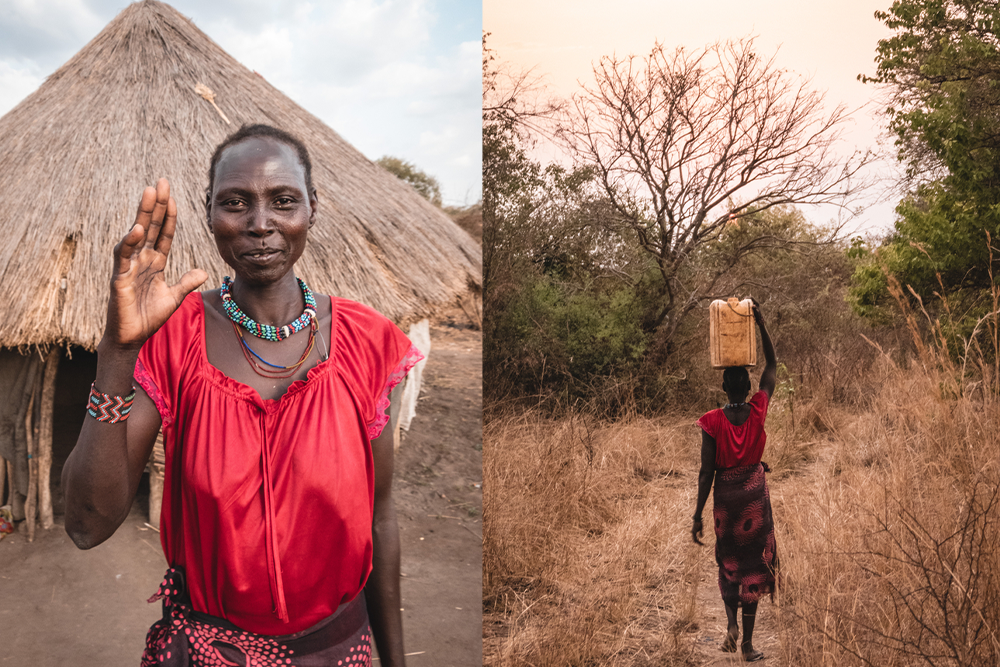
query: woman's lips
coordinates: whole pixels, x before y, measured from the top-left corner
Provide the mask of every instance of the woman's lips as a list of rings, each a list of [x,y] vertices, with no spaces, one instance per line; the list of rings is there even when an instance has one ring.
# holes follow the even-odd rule
[[[272,249],[258,251],[257,250],[244,254],[244,258],[252,263],[263,264],[269,263],[272,260],[280,255],[280,251]]]

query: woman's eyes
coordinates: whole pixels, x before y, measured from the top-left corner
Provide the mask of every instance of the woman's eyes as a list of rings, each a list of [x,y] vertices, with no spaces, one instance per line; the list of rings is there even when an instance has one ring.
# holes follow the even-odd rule
[[[280,208],[291,208],[296,202],[295,198],[288,196],[280,196],[274,199],[274,205]],[[237,198],[224,200],[221,205],[228,208],[242,208],[248,205],[245,200]]]

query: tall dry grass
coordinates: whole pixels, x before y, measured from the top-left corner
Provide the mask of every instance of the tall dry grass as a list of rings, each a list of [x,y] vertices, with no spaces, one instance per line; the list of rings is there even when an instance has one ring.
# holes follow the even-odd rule
[[[882,388],[867,401],[867,409],[837,431],[829,452],[810,475],[790,481],[775,512],[784,518],[786,600],[781,618],[784,633],[797,639],[781,643],[786,664],[835,665],[922,665],[972,666],[1000,664],[1000,423],[996,362],[1000,357],[997,304],[1000,290],[993,289],[993,310],[976,323],[972,338],[957,341],[947,335],[951,315],[946,299],[941,302],[942,318],[932,318],[915,292],[909,301],[901,286],[890,276],[889,283],[911,333],[916,354],[910,369],[900,368],[885,355],[874,371]],[[981,339],[990,349],[984,354]]]
[[[875,371],[883,380],[882,389],[870,402],[870,409],[839,429],[825,454],[808,474],[785,480],[774,509],[781,526],[785,602],[780,617],[784,634],[797,639],[781,643],[784,660],[789,665],[1000,665],[1000,587],[1000,512],[998,508],[998,451],[996,434],[1000,428],[1000,408],[995,399],[946,398],[941,390],[950,380],[921,368],[903,370],[885,362]]]
[[[1000,664],[1000,388],[994,360],[1000,357],[1000,337],[996,311],[979,321],[977,339],[961,342],[957,356],[946,353],[948,324],[927,315],[917,300],[915,312],[896,285],[917,353],[905,367],[884,354],[869,371],[862,386],[877,388],[846,407],[833,406],[820,388],[794,406],[776,394],[768,419],[768,460],[783,584],[777,601],[758,626],[758,635],[772,633],[771,659],[781,665],[974,666]],[[700,665],[696,635],[711,610],[700,600],[715,581],[700,581],[699,572],[711,566],[711,552],[691,546],[689,533],[697,476],[699,438],[693,415],[653,420],[633,417],[609,424],[581,415],[554,421],[525,414],[493,417],[483,428],[489,454],[484,459],[486,541],[484,553],[484,657],[489,665]]]
[[[692,610],[685,607],[682,583],[694,564],[685,562],[683,546],[690,508],[679,491],[688,485],[679,466],[688,467],[691,456],[689,439],[677,436],[681,427],[639,418],[608,426],[583,415],[552,421],[529,415],[495,419],[484,426],[484,439],[494,450],[484,460],[484,592],[485,656],[490,665],[579,665],[600,663],[607,665],[681,664],[690,651],[683,641],[683,630]]]

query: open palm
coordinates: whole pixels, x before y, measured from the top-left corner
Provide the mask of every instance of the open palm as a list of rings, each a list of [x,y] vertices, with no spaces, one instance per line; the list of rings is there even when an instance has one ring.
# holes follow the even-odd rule
[[[155,188],[147,187],[142,194],[134,225],[114,249],[114,265],[108,309],[108,318],[105,336],[108,342],[121,348],[138,348],[161,327],[182,302],[185,296],[202,284],[207,278],[206,272],[200,269],[193,269],[184,274],[176,285],[168,285],[164,278],[164,270],[176,227],[177,209],[166,179],[160,179]]]

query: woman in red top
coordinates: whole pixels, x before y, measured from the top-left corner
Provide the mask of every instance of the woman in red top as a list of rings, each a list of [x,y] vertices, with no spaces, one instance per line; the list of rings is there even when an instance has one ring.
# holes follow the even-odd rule
[[[725,368],[722,386],[730,401],[722,409],[712,410],[697,421],[702,430],[702,447],[697,502],[691,536],[698,545],[702,530],[702,512],[714,481],[714,519],[716,538],[716,558],[719,568],[719,585],[727,615],[728,629],[722,650],[735,653],[739,636],[737,608],[743,606],[743,639],[740,645],[743,658],[747,662],[762,660],[765,654],[754,649],[752,641],[757,604],[762,595],[775,592],[777,559],[769,495],[764,474],[769,470],[761,460],[766,440],[764,425],[768,407],[776,383],[776,356],[758,304],[754,301],[753,313],[760,332],[766,364],[759,383],[759,389],[747,403],[746,398],[751,388],[749,374],[744,367]]]
[[[243,664],[301,666],[370,663],[372,633],[383,665],[404,665],[400,612],[398,530],[391,495],[393,446],[388,414],[390,392],[420,356],[394,324],[368,307],[343,299],[314,294],[293,273],[318,207],[308,154],[300,140],[270,126],[254,125],[234,133],[217,148],[210,167],[207,200],[208,223],[222,257],[236,275],[217,290],[193,292],[208,276],[194,268],[171,287],[162,278],[176,223],[176,207],[164,178],[143,193],[135,224],[115,248],[106,330],[98,349],[98,369],[85,425],[63,472],[67,531],[81,549],[106,541],[126,517],[158,431],[163,430],[166,462],[161,540],[170,569],[155,599],[164,599],[164,618],[151,628],[142,665]]]

